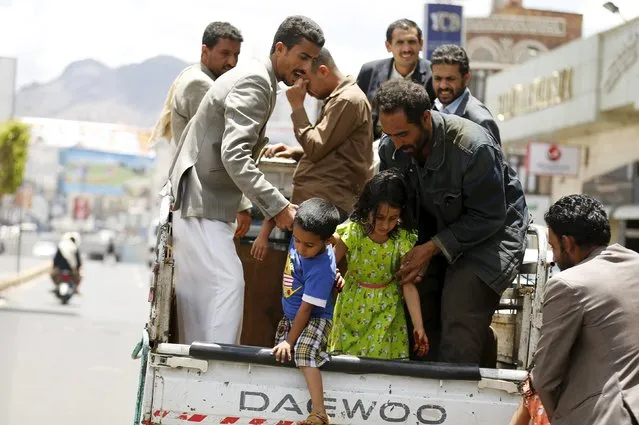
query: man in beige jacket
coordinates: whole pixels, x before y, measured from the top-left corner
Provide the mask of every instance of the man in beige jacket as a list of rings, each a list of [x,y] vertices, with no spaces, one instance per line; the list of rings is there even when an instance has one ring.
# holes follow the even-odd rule
[[[177,145],[188,122],[195,114],[202,99],[215,80],[220,76],[237,65],[243,38],[239,30],[229,23],[216,21],[207,25],[202,36],[201,55],[200,63],[192,65],[184,69],[173,82],[166,97],[163,113],[155,128],[152,138],[165,138]]]
[[[532,374],[532,386],[539,395],[552,425],[635,425],[639,416],[639,254],[616,244],[607,247],[610,239],[610,225],[603,207],[599,201],[585,195],[571,195],[562,198],[549,209],[545,216],[549,229],[549,238],[555,261],[562,271],[547,282],[542,313],[543,322]]]
[[[243,38],[239,30],[229,23],[216,21],[207,25],[202,36],[201,53],[200,63],[191,65],[183,70],[173,82],[166,97],[163,111],[151,137],[151,141],[163,138],[169,141],[172,147],[176,147],[187,124],[194,115],[205,94],[217,78],[237,65]],[[235,238],[243,237],[248,231],[251,223],[251,216],[247,210],[237,212]]]

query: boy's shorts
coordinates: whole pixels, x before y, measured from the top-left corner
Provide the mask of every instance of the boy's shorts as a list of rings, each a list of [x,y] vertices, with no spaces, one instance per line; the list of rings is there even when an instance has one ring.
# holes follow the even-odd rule
[[[310,367],[319,368],[329,360],[329,356],[326,350],[329,335],[332,323],[329,319],[319,318],[311,318],[299,337],[293,349],[293,356],[297,367]],[[285,317],[279,322],[275,338],[275,345],[277,345],[286,339],[291,329],[292,321]]]

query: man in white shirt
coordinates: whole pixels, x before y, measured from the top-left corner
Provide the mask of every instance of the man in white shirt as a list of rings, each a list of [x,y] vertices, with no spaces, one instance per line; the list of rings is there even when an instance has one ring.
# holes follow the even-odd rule
[[[501,145],[498,127],[490,112],[483,103],[473,96],[468,88],[471,76],[468,56],[463,48],[457,45],[448,44],[439,46],[433,53],[431,57],[432,83],[436,98],[434,100],[434,109],[445,114],[454,114],[470,120],[480,125],[489,131],[497,144]]]
[[[400,78],[409,79],[427,88],[430,97],[432,95],[430,62],[420,57],[420,53],[423,49],[423,42],[422,31],[414,21],[407,19],[401,19],[391,23],[387,29],[385,45],[388,52],[392,54],[392,58],[378,60],[366,63],[362,66],[357,78],[357,83],[365,94],[372,106],[374,97],[382,83],[386,81]],[[378,123],[377,113],[372,111],[374,139],[379,139],[381,135],[381,128]]]

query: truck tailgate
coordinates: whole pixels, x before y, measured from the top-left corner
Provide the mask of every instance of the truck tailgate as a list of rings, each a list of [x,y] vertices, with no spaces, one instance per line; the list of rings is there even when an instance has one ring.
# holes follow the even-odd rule
[[[163,343],[161,348],[151,355],[149,377],[152,381],[152,404],[145,414],[143,423],[172,425],[183,424],[268,424],[291,425],[306,417],[310,408],[310,400],[302,374],[292,366],[277,366],[267,350],[250,347],[195,344],[190,347]],[[520,400],[514,383],[482,378],[479,369],[473,366],[377,361],[338,356],[322,369],[327,411],[333,424],[445,424],[458,425],[507,423]]]

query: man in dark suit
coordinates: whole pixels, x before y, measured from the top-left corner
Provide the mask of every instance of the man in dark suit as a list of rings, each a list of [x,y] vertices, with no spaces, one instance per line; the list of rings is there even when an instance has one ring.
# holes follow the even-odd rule
[[[374,97],[382,83],[389,80],[402,78],[411,80],[425,87],[432,99],[433,93],[430,82],[431,76],[431,69],[429,60],[420,58],[420,53],[423,49],[423,42],[422,31],[415,22],[407,19],[400,19],[390,24],[387,30],[385,44],[388,52],[394,57],[365,63],[362,67],[357,78],[358,84],[372,105]],[[381,135],[381,129],[378,123],[377,112],[373,111],[374,139],[379,139]]]
[[[498,145],[501,145],[499,130],[497,125],[490,112],[484,104],[472,95],[468,87],[471,75],[468,56],[464,49],[458,45],[449,44],[440,46],[434,50],[431,58],[432,84],[435,96],[433,104],[433,109],[446,114],[453,114],[474,122],[487,129],[494,138]]]

